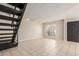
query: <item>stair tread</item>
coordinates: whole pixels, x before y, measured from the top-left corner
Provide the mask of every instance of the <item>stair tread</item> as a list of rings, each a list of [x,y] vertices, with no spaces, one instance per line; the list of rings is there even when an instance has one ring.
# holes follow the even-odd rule
[[[7,36],[3,37],[0,37],[0,39],[8,38],[12,38],[14,36]]]
[[[21,13],[21,11],[18,11],[6,6],[0,4],[0,11],[8,13],[17,15]]]
[[[12,31],[17,29],[12,29],[0,28],[0,31]]]
[[[13,33],[0,33],[0,35],[11,35],[15,33]]]
[[[18,21],[20,19],[15,18],[2,15],[0,15],[0,20],[4,20],[13,21]]]
[[[6,23],[0,23],[0,26],[18,26],[16,24],[12,24]]]
[[[13,39],[3,39],[5,40],[0,40],[0,42],[11,41]]]

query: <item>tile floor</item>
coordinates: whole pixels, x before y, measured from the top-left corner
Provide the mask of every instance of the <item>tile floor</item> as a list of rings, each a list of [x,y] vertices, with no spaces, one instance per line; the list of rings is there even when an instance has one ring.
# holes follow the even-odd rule
[[[11,48],[6,50],[0,51],[0,55],[3,56],[78,56],[79,54],[79,43],[72,42],[68,41],[59,40],[47,39],[36,39],[32,40],[27,40],[23,42],[20,42],[18,46],[19,47]]]

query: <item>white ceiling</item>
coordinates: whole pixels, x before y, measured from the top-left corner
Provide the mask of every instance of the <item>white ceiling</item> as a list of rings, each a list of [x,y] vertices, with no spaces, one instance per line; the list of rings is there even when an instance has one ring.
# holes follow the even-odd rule
[[[74,14],[76,12],[77,13],[77,11],[79,11],[78,7],[79,8],[79,4],[75,4],[75,3],[46,3],[44,4],[44,3],[28,3],[24,17],[25,17],[25,19],[29,18],[34,21],[34,20],[39,22],[46,22],[46,21],[55,21],[55,20],[60,20],[60,19],[63,19],[67,17],[70,17],[70,15],[72,14],[73,11],[75,10]],[[78,10],[77,9],[78,9]],[[71,12],[72,11],[72,12]]]

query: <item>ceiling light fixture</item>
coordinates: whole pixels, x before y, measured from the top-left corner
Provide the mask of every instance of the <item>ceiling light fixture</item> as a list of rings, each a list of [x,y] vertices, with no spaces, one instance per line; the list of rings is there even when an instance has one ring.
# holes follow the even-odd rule
[[[27,22],[28,21],[31,19],[27,18]]]

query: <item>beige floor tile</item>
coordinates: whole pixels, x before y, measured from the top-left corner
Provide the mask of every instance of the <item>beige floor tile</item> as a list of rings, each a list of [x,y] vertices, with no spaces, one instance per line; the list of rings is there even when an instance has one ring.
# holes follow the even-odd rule
[[[0,52],[0,56],[76,56],[74,55],[79,56],[79,43],[77,43],[69,41],[58,40],[48,39],[35,39],[33,40],[27,40],[19,43],[18,47],[16,47],[9,49],[1,51]]]

